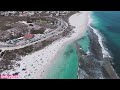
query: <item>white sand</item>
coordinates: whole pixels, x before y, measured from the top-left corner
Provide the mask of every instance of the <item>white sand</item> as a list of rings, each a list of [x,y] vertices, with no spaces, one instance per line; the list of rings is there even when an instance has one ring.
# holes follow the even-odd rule
[[[69,20],[70,25],[75,26],[75,28],[73,30],[76,32],[72,34],[71,37],[67,38],[69,37],[63,38],[54,42],[50,45],[46,47],[43,49],[31,54],[24,57],[21,57],[22,60],[16,63],[20,63],[20,67],[16,67],[14,71],[10,70],[9,71],[5,71],[1,74],[5,73],[3,74],[12,74],[16,72],[20,72],[18,77],[21,79],[40,79],[44,77],[44,72],[47,70],[48,66],[52,65],[52,62],[54,62],[54,58],[57,54],[57,53],[65,44],[75,40],[83,36],[86,31],[86,29],[88,21],[88,16],[89,12],[85,11],[85,12],[75,14],[70,17]],[[23,71],[22,70],[23,68],[27,69]]]

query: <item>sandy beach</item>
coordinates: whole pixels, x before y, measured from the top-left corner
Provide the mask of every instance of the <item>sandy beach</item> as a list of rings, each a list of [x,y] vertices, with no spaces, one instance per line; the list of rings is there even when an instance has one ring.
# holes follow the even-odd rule
[[[58,53],[60,49],[64,47],[65,45],[70,43],[84,36],[84,32],[85,33],[87,29],[88,21],[89,17],[88,19],[89,12],[85,11],[85,12],[82,11],[81,13],[77,13],[73,15],[69,18],[69,23],[70,25],[76,27],[73,29],[74,33],[72,33],[71,37],[68,37],[62,38],[54,42],[48,46],[43,49],[29,55],[24,56],[26,57],[21,57],[22,60],[21,61],[17,61],[17,64],[20,64],[20,67],[16,67],[16,65],[13,67],[15,67],[14,71],[12,70],[8,70],[1,73],[4,74],[10,74],[10,75],[16,72],[17,74],[18,72],[18,79],[40,79],[44,78],[45,74],[54,61],[55,59],[53,58],[56,58],[59,53]]]

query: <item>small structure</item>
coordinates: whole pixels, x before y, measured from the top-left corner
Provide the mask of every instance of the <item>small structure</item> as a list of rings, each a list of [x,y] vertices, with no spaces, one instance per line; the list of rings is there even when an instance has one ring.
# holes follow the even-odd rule
[[[23,37],[23,38],[28,39],[30,39],[34,37],[34,34],[28,34],[24,36]]]

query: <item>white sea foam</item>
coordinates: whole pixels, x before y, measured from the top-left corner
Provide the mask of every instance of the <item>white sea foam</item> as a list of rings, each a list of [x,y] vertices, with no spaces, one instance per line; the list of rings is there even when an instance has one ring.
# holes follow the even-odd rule
[[[89,77],[87,73],[83,70],[79,68],[79,72],[80,71],[78,75],[78,79],[86,79],[84,78]]]
[[[93,20],[89,14],[88,18],[89,17],[88,25],[98,37],[98,40],[102,50],[103,56],[103,58],[108,57],[110,57],[111,59],[111,57],[107,50],[106,51],[107,47],[106,49],[105,46],[103,44],[103,37],[101,36],[99,31],[91,26],[90,24],[94,21]]]

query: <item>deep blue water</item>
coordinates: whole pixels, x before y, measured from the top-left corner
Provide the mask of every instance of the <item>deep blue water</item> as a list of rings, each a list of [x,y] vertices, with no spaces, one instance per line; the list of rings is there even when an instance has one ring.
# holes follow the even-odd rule
[[[112,67],[114,67],[119,76],[120,76],[120,11],[94,11],[92,15],[93,21],[92,23],[94,27],[102,33],[106,40],[105,45],[106,43],[107,48],[109,49],[112,54],[114,59],[113,58],[113,62],[116,64]]]

